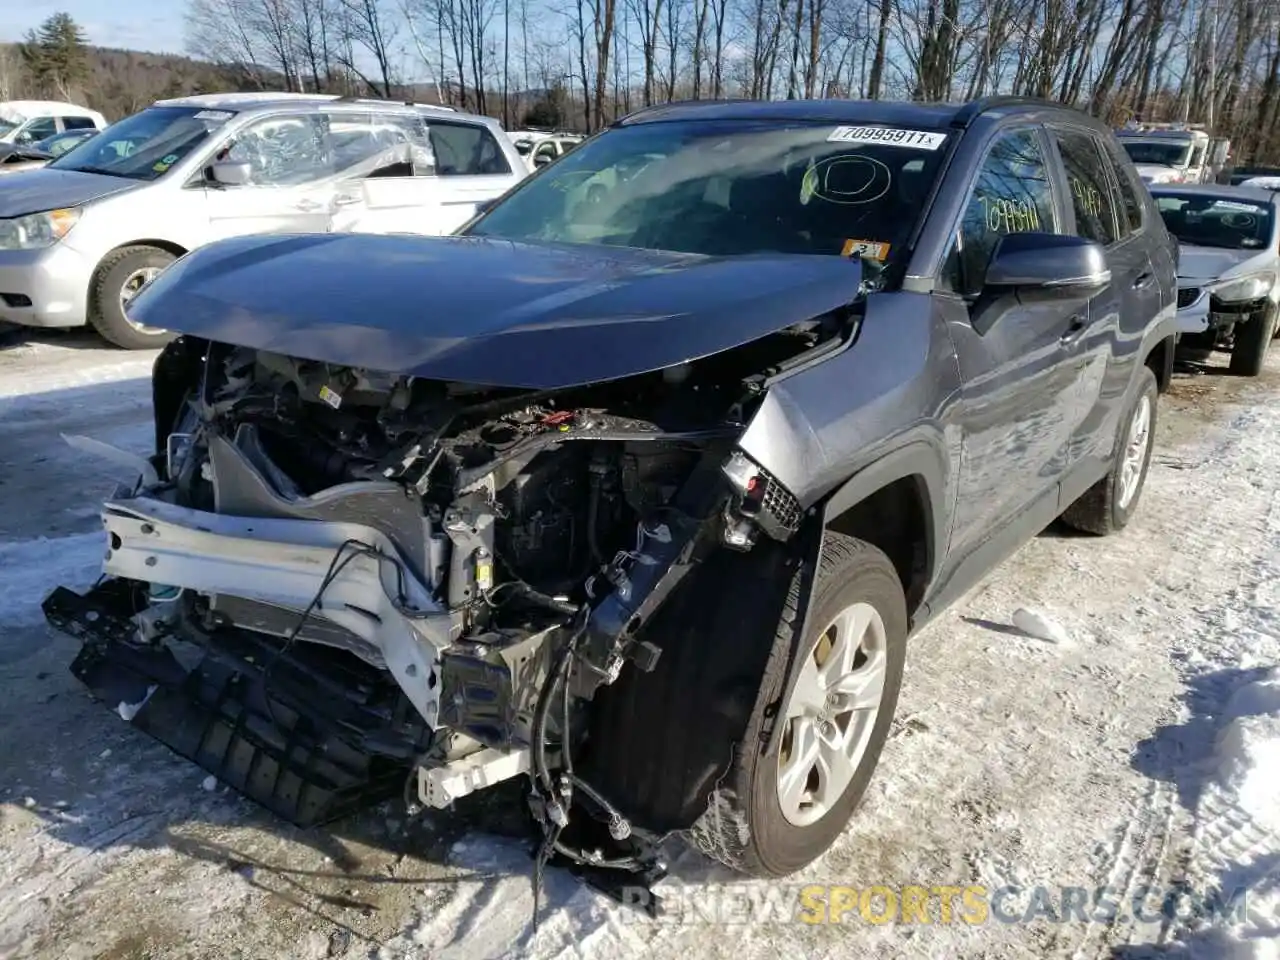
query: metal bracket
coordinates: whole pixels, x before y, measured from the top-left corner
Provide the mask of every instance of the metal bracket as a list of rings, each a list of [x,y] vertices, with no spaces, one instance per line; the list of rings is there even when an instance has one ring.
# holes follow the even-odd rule
[[[439,706],[439,651],[450,645],[450,615],[436,605],[426,587],[413,576],[389,537],[372,527],[350,523],[268,518],[248,518],[202,512],[147,498],[108,501],[102,514],[109,541],[103,572],[113,576],[189,589],[206,595],[227,594],[303,611],[310,604],[330,577],[316,612],[378,648],[398,684],[429,725],[436,726]],[[367,555],[355,555],[339,569],[333,562],[338,550],[350,540],[366,545],[388,558],[385,562]],[[401,612],[393,598],[404,589],[403,605],[417,612],[412,618]]]

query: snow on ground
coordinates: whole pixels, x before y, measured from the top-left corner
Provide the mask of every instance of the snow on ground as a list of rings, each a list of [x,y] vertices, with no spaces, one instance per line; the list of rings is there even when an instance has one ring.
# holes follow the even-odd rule
[[[1159,444],[1139,517],[1122,536],[1103,541],[1050,528],[912,643],[900,713],[866,804],[836,848],[803,874],[780,883],[744,882],[687,850],[677,850],[657,922],[614,904],[555,871],[547,875],[540,928],[532,932],[528,857],[498,796],[409,824],[396,804],[314,832],[291,829],[216,785],[89,698],[67,671],[76,644],[42,625],[38,602],[56,582],[84,588],[97,574],[97,504],[119,479],[62,443],[57,434],[79,432],[144,453],[151,434],[146,379],[152,357],[109,350],[79,335],[45,337],[0,351],[0,869],[0,957],[441,958],[625,956],[686,957],[1143,957],[1280,957],[1280,504],[1280,355],[1258,382],[1220,376],[1181,377],[1160,405]],[[900,909],[924,887],[926,911],[885,916],[887,892]],[[937,887],[954,887],[955,902],[945,916]],[[1115,920],[1088,900],[1101,887]],[[1215,890],[1226,916],[1208,917]]]

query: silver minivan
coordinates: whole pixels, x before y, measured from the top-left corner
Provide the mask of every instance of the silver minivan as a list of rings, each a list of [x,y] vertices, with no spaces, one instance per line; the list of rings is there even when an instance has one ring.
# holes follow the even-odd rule
[[[41,168],[13,174],[0,180],[0,320],[33,326],[68,327],[90,323],[108,340],[127,349],[162,345],[168,333],[131,322],[125,307],[138,290],[178,257],[203,244],[233,236],[266,233],[356,232],[446,234],[467,222],[482,202],[495,198],[529,174],[525,164],[495,120],[446,108],[318,95],[253,93],[207,95],[160,102],[123,120]]]

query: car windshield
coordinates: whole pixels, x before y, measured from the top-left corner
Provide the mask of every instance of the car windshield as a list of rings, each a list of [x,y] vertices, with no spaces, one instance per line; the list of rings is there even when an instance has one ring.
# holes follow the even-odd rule
[[[1134,164],[1156,164],[1173,167],[1185,166],[1189,160],[1190,144],[1153,141],[1138,141],[1126,140],[1121,142]]]
[[[738,255],[761,252],[867,256],[883,262],[907,237],[937,171],[946,134],[939,131],[746,121],[676,121],[639,124],[615,129],[577,147],[527,181],[470,226],[467,234],[517,240],[620,246],[713,255]]]
[[[3,136],[13,130],[17,125],[16,123],[0,118],[0,136]]]
[[[235,114],[230,111],[183,107],[152,107],[110,126],[99,134],[74,147],[48,165],[52,169],[81,171],[139,180],[155,180],[205,142]]]
[[[1235,249],[1260,249],[1267,245],[1272,234],[1274,211],[1272,205],[1233,198],[1182,195],[1152,191],[1159,211],[1169,231],[1179,242],[1191,245]]]

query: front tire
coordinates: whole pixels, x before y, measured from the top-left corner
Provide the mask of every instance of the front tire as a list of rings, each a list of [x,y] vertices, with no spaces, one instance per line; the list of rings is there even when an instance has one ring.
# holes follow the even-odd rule
[[[1136,510],[1145,482],[1154,445],[1158,391],[1155,373],[1144,365],[1140,370],[1134,396],[1123,418],[1110,471],[1063,513],[1062,520],[1074,529],[1097,535],[1107,535],[1124,528]]]
[[[883,552],[866,542],[827,531],[814,590],[809,627],[802,636],[795,628],[799,580],[793,581],[746,730],[725,777],[713,788],[706,811],[688,833],[695,846],[734,869],[758,877],[783,877],[802,869],[828,850],[844,830],[869,785],[887,736],[901,687],[908,623],[905,595],[895,568]],[[799,667],[788,682],[793,662]]]
[[[176,259],[172,252],[149,246],[130,246],[113,251],[103,260],[95,274],[90,294],[89,321],[104,339],[119,347],[132,350],[155,349],[163,346],[174,337],[170,332],[137,324],[128,319],[125,308],[129,300],[146,284]]]
[[[1234,330],[1234,341],[1228,369],[1233,376],[1257,377],[1261,372],[1272,337],[1274,321],[1274,312],[1269,308],[1242,323],[1237,323]]]

